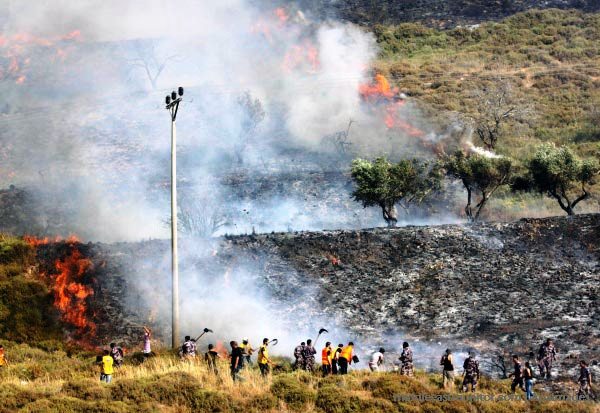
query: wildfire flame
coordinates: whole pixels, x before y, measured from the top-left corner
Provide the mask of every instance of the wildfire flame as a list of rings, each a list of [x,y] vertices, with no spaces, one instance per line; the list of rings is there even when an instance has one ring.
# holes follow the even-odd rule
[[[216,351],[218,353],[221,358],[225,359],[229,358],[229,353],[224,344],[222,341],[217,341],[216,346],[215,344],[214,351]]]
[[[69,248],[69,252],[64,257],[57,259],[54,263],[54,267],[57,273],[52,275],[44,274],[52,283],[52,290],[54,294],[54,305],[60,312],[63,321],[77,328],[77,333],[81,335],[93,336],[96,331],[96,324],[88,318],[87,298],[94,294],[93,288],[80,282],[82,278],[92,267],[92,261],[88,258],[84,257],[76,245],[81,241],[75,235],[71,235],[65,241]],[[25,236],[24,240],[30,245],[34,247],[63,241],[61,237],[49,238],[37,238],[33,236]]]
[[[320,65],[317,48],[309,41],[305,40],[302,44],[294,45],[287,51],[284,57],[282,66],[285,71],[289,72],[299,68],[304,69],[309,73],[316,73]]]
[[[399,114],[399,110],[405,103],[401,96],[397,87],[392,87],[386,77],[381,74],[376,74],[372,83],[359,85],[359,93],[363,101],[377,107],[381,105],[384,107],[383,120],[388,129],[396,128],[401,130],[408,135],[412,137],[423,137],[424,133],[420,130],[401,118]]]
[[[44,38],[36,36],[30,33],[19,33],[9,36],[0,35],[0,81],[7,79],[12,79],[17,84],[22,85],[27,79],[25,72],[31,62],[31,58],[27,57],[30,47],[56,48],[55,55],[57,58],[64,62],[68,54],[67,50],[57,45],[59,43],[78,41],[81,39],[81,34],[78,29],[64,35],[51,38]],[[3,65],[2,60],[6,60]]]

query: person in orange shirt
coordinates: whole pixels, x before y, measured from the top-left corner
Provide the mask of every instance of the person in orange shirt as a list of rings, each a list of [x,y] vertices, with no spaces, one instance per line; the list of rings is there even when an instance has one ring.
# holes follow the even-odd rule
[[[322,350],[322,365],[323,377],[327,377],[325,376],[332,374],[332,366],[333,350],[331,346],[331,342],[327,342],[325,346]]]

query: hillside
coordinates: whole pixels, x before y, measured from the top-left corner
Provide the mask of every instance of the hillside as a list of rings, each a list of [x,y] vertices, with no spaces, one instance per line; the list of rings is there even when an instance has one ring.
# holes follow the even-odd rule
[[[600,156],[600,126],[597,115],[600,104],[600,47],[600,14],[589,14],[573,11],[545,10],[522,13],[498,22],[487,22],[470,29],[439,30],[412,23],[395,26],[375,26],[374,31],[381,49],[380,58],[375,66],[404,92],[434,109],[458,113],[467,119],[478,117],[485,108],[477,98],[477,94],[503,82],[507,85],[508,97],[513,106],[522,110],[524,115],[504,125],[498,151],[521,160],[530,154],[534,145],[548,141],[571,145],[585,156]],[[474,135],[474,143],[480,144]]]
[[[273,352],[289,357],[292,346],[283,327],[308,335],[316,325],[329,327],[332,338],[352,337],[358,345],[357,352],[363,362],[374,347],[385,345],[391,370],[398,343],[407,339],[413,344],[417,368],[436,372],[439,355],[446,347],[454,348],[459,360],[468,349],[476,350],[487,378],[502,376],[495,365],[499,356],[517,353],[526,358],[546,336],[554,337],[560,352],[554,381],[537,385],[537,389],[572,395],[572,380],[578,358],[591,361],[593,374],[598,374],[598,275],[600,271],[600,215],[583,215],[570,218],[529,219],[512,223],[459,226],[455,225],[350,231],[283,233],[227,237],[206,242],[183,240],[182,269],[184,331],[195,331],[207,324],[216,331],[209,339],[226,341],[244,332],[229,330],[231,317],[251,324],[253,343],[266,331],[282,339]],[[75,240],[55,241],[29,239],[25,242],[5,237],[1,244],[3,290],[14,293],[1,295],[3,341],[13,364],[0,372],[5,411],[52,411],[63,405],[63,411],[132,411],[141,404],[150,411],[167,411],[177,404],[179,410],[352,412],[356,410],[413,411],[394,400],[394,394],[417,393],[437,394],[440,377],[435,374],[420,374],[416,380],[405,380],[391,373],[379,377],[357,372],[347,379],[322,379],[278,372],[265,387],[254,371],[245,383],[237,387],[228,379],[214,381],[203,366],[182,365],[155,343],[161,357],[138,368],[139,322],[154,326],[157,340],[168,341],[164,291],[169,289],[168,242],[81,244]],[[128,366],[116,374],[114,384],[105,388],[96,383],[91,353],[82,351],[79,343],[105,345],[110,340],[120,341],[128,347]],[[489,411],[490,406],[522,411],[572,411],[576,406],[564,403],[504,404],[495,405],[455,403],[452,411]],[[507,394],[509,382],[484,379],[480,390],[486,394]],[[349,402],[321,401],[330,384],[343,387]],[[59,292],[74,292],[66,312],[51,301]],[[56,273],[69,269],[71,288],[61,288]],[[447,411],[448,404],[438,403],[419,405],[425,411]],[[593,405],[577,404],[579,411],[592,411]],[[265,302],[267,318],[255,301]],[[77,325],[74,314],[87,321]],[[279,360],[285,372],[287,362]]]
[[[374,1],[358,0],[334,0],[324,1],[304,0],[300,3],[318,15],[334,15],[358,24],[369,25],[381,23],[386,24],[396,24],[406,22],[422,22],[427,25],[441,27],[454,27],[458,25],[474,24],[490,20],[497,20],[512,14],[532,9],[558,8],[563,9],[578,9],[586,11],[596,11],[600,9],[600,3],[596,0],[493,0],[463,0],[451,1],[429,0],[395,1],[391,0]]]

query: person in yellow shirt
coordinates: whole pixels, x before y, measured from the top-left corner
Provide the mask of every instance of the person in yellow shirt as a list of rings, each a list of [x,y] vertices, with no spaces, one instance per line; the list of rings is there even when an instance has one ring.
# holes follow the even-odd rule
[[[107,383],[111,383],[113,372],[114,374],[113,365],[114,360],[110,355],[109,350],[105,350],[101,360],[101,371],[100,380]]]
[[[348,345],[343,348],[341,352],[338,360],[339,366],[339,374],[344,375],[348,373],[348,366],[352,363],[353,357],[354,342],[349,342]]]
[[[269,339],[264,337],[263,343],[260,347],[257,360],[260,370],[262,376],[265,377],[269,374],[269,365],[270,361],[268,353],[268,345]]]

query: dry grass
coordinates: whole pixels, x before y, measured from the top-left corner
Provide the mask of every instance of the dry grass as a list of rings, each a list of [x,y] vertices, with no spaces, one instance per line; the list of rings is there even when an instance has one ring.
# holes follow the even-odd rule
[[[465,402],[423,402],[399,403],[394,396],[401,394],[456,394],[461,380],[456,378],[456,389],[448,392],[441,389],[441,375],[420,372],[413,378],[402,377],[394,373],[373,374],[366,371],[354,371],[350,375],[324,378],[304,372],[278,372],[263,380],[256,368],[244,370],[241,375],[243,380],[234,383],[230,377],[227,362],[221,362],[217,376],[201,361],[181,361],[172,355],[166,354],[149,359],[141,365],[133,364],[134,357],[127,358],[124,366],[116,371],[111,384],[100,383],[93,355],[84,353],[69,357],[61,351],[47,352],[8,342],[6,347],[13,363],[0,371],[0,412],[22,411],[27,412],[134,412],[141,411],[164,412],[320,412],[331,413],[354,412],[516,412],[597,412],[597,407],[589,403]],[[509,394],[509,382],[483,379],[478,394]],[[20,371],[30,369],[33,363],[46,373],[37,377],[27,379]]]

